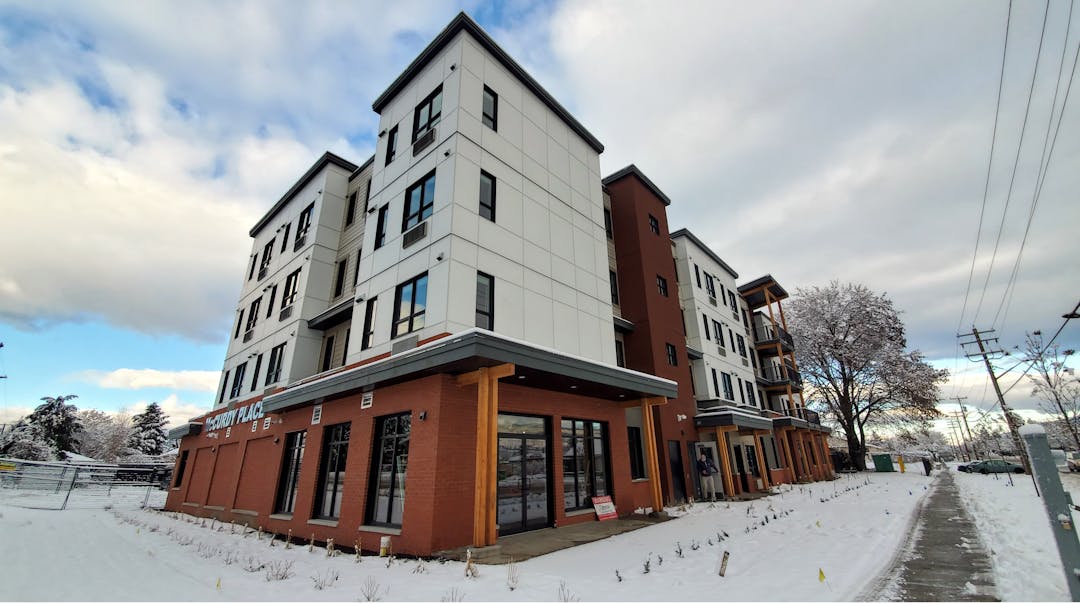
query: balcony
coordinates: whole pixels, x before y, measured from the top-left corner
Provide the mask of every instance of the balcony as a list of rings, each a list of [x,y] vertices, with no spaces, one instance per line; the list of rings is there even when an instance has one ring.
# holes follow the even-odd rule
[[[779,343],[784,353],[793,351],[794,347],[794,340],[790,333],[778,325],[758,317],[753,324],[753,331],[755,342],[757,348],[773,347]]]
[[[794,389],[801,389],[801,375],[789,365],[785,364],[783,365],[765,365],[760,369],[758,378],[760,382],[768,388],[785,387],[790,384]]]

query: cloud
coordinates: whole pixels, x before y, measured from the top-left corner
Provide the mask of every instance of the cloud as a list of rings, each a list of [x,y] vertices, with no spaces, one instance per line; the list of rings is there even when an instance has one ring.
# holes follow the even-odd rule
[[[209,407],[197,405],[192,403],[182,402],[179,396],[175,394],[171,394],[164,399],[157,401],[158,404],[169,419],[169,423],[168,427],[172,428],[186,422],[190,419],[204,414],[210,411]],[[142,412],[148,403],[144,401],[139,401],[129,409],[129,413],[136,414]]]
[[[123,368],[107,372],[93,370],[77,373],[76,377],[85,381],[91,382],[103,388],[136,390],[150,388],[166,388],[178,390],[213,393],[216,389],[220,373],[216,371],[195,371],[191,370],[167,371],[152,369],[132,369]]]

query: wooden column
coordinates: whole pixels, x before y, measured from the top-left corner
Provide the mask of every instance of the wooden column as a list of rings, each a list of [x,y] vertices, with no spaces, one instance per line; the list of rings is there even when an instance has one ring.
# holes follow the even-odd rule
[[[727,443],[726,432],[736,430],[738,426],[724,426],[716,428],[721,464],[721,468],[724,492],[727,497],[731,497],[735,495],[735,489],[733,483],[731,466],[728,447]]]
[[[458,376],[457,381],[458,386],[477,384],[477,412],[473,536],[473,546],[480,547],[492,545],[497,542],[496,520],[498,405],[498,379],[514,374],[514,364],[507,363],[493,367],[486,367]]]
[[[784,455],[786,464],[791,474],[792,482],[797,481],[798,477],[795,467],[795,464],[789,444],[789,440],[790,428],[784,428],[777,431],[780,433],[780,441]]]
[[[793,432],[793,440],[801,460],[800,473],[804,479],[810,476],[810,472],[809,468],[810,464],[802,441],[802,431],[797,430]]]
[[[663,512],[663,500],[662,491],[660,486],[659,461],[654,428],[655,423],[653,407],[667,402],[666,397],[657,397],[653,398],[644,398],[640,400],[642,415],[643,432],[645,444],[653,512]]]
[[[806,429],[804,439],[807,444],[807,448],[811,455],[812,469],[812,475],[815,481],[825,480],[821,469],[822,465],[818,451],[818,447],[814,443],[814,433]]]
[[[759,465],[759,471],[764,491],[770,488],[768,476],[768,464],[761,446],[760,436],[768,435],[769,431],[754,431],[753,435],[755,450]]]

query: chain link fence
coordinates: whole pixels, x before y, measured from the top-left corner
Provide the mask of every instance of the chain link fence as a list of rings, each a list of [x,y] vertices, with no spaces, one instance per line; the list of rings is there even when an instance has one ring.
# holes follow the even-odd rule
[[[163,508],[172,469],[160,464],[138,465],[78,464],[58,462],[34,462],[0,458],[0,504],[33,508],[57,510],[72,509],[113,509]]]

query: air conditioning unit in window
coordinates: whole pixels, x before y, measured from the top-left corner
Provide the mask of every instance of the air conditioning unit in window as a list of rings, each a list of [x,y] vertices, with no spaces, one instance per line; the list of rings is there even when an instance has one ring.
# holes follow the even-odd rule
[[[262,266],[259,271],[258,274],[258,280],[261,280],[265,278],[268,272],[268,266]]]
[[[720,356],[726,356],[726,349],[723,347],[719,347],[718,345],[718,352]]]
[[[741,359],[742,365],[745,366],[749,367],[749,360],[745,357]]]
[[[435,141],[436,135],[436,131],[435,127],[431,127],[423,133],[419,135],[413,144],[412,154],[414,157],[418,155]]]
[[[304,245],[306,241],[306,234],[302,234],[304,235],[299,235],[295,241],[293,251],[295,252],[301,249]]]
[[[279,315],[279,321],[283,321],[290,317],[293,311],[293,306],[291,305],[282,309]]]
[[[739,321],[740,319],[739,313],[737,311],[733,310],[732,312],[734,320]]]
[[[711,305],[715,306],[717,305],[717,301],[715,297],[713,296],[709,296],[708,300]]]
[[[426,228],[427,222],[425,221],[411,229],[402,236],[402,249],[407,248],[422,239],[426,234]]]
[[[250,341],[253,337],[254,333],[254,329],[248,329],[245,333],[243,339],[243,343],[246,343]]]

